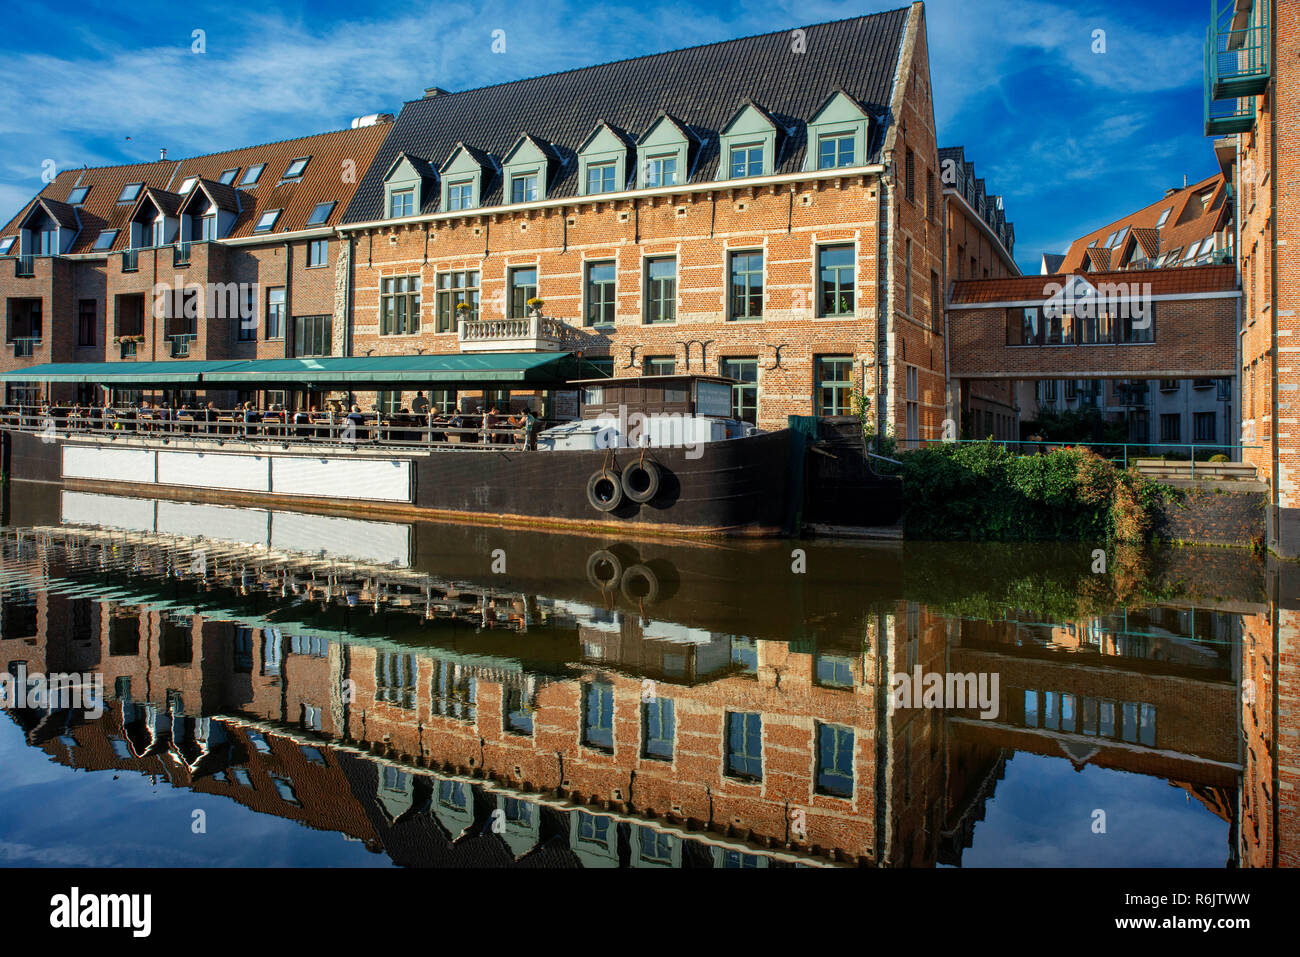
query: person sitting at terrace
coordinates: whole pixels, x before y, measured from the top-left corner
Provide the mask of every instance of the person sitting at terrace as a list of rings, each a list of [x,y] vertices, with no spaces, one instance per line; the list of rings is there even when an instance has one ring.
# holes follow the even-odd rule
[[[422,391],[418,391],[414,399],[411,407],[413,412],[418,415],[426,415],[430,410],[430,402]]]

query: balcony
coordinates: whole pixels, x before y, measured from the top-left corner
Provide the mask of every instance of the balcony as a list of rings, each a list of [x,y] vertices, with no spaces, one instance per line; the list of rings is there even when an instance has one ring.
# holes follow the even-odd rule
[[[131,338],[121,337],[118,341],[120,348],[120,358],[124,360],[132,360],[137,357],[139,348],[142,343]]]
[[[122,272],[134,272],[138,271],[139,249],[128,249],[122,251]]]
[[[19,278],[34,277],[34,264],[35,256],[31,254],[18,255],[15,259],[15,276]]]
[[[42,339],[39,335],[35,337],[17,337],[10,340],[14,350],[14,358],[32,358],[36,350],[42,343]]]
[[[561,320],[536,315],[523,318],[461,320],[458,329],[459,348],[463,352],[531,351],[542,352],[560,351],[566,325]]]
[[[1226,135],[1248,131],[1253,127],[1255,115],[1254,97],[1265,92],[1271,77],[1270,6],[1269,0],[1212,0],[1212,16],[1205,43],[1205,135]]]
[[[170,344],[170,358],[188,358],[191,354],[192,343],[197,339],[197,334],[192,333],[166,335],[166,337]]]
[[[190,265],[191,261],[191,243],[187,242],[180,242],[173,245],[173,267],[182,267]]]

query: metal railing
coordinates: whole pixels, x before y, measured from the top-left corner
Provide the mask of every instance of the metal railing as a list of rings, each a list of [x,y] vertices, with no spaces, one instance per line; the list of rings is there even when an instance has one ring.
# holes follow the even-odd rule
[[[37,348],[41,345],[43,340],[39,335],[35,337],[17,337],[12,339],[11,342],[14,348],[14,354],[15,358],[29,358],[33,357]]]
[[[188,408],[0,406],[0,428],[47,437],[97,436],[113,441],[126,438],[158,439],[166,442],[277,443],[284,447],[299,446],[430,448],[464,451],[501,451],[526,448],[522,425],[513,425],[503,418],[490,427],[482,414],[429,413],[425,414],[341,413],[333,411],[322,413],[229,409]],[[537,419],[534,436],[555,423]]]
[[[175,334],[167,335],[166,337],[170,344],[170,356],[173,358],[182,358],[190,356],[192,344],[197,338],[197,333],[187,333],[183,334]]]
[[[984,444],[1001,445],[1022,455],[1031,455],[1069,448],[1083,448],[1091,450],[1124,469],[1140,459],[1157,459],[1173,464],[1189,463],[1194,478],[1198,454],[1206,458],[1221,453],[1229,458],[1229,463],[1210,463],[1202,459],[1201,465],[1241,464],[1241,453],[1250,450],[1260,450],[1263,446],[1211,442],[1187,443],[1156,441],[1133,443],[1076,441],[1043,439],[1033,440],[1005,440],[988,438],[984,439],[932,439],[898,440],[897,447],[900,451],[925,447],[966,444]]]
[[[127,249],[122,251],[121,256],[121,267],[123,272],[133,272],[138,271],[139,265],[139,249]]]
[[[34,264],[35,256],[32,254],[23,254],[15,257],[15,276],[21,278],[34,276]]]
[[[173,245],[173,266],[179,267],[191,265],[191,243],[187,242],[179,242]]]

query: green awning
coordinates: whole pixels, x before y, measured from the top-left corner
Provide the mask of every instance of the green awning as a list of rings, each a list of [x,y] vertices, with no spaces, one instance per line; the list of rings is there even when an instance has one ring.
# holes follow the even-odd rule
[[[0,382],[33,382],[101,384],[111,388],[168,385],[257,388],[272,385],[293,385],[316,388],[407,383],[413,387],[449,384],[555,387],[570,380],[600,376],[602,372],[570,352],[553,353],[490,353],[431,355],[335,357],[257,360],[188,360],[139,362],[53,363],[0,372]]]
[[[177,360],[173,361],[148,361],[51,363],[0,372],[0,382],[36,382],[96,384],[117,388],[139,385],[198,385],[210,371],[245,363],[229,360]]]
[[[258,384],[295,384],[316,386],[403,383],[414,385],[440,383],[509,384],[557,384],[579,376],[579,360],[571,353],[478,353],[474,354],[334,357],[247,361],[204,375],[203,382],[209,385],[252,386]]]

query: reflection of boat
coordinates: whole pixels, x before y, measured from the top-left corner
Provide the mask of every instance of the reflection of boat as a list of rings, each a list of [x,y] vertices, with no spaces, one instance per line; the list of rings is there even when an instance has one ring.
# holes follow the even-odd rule
[[[855,445],[838,442],[832,451],[805,462],[810,429],[763,433],[730,417],[731,382],[708,376],[653,376],[580,383],[587,398],[580,424],[542,432],[536,452],[488,442],[441,447],[436,442],[377,445],[346,438],[324,441],[313,438],[53,429],[3,432],[8,474],[14,479],[64,483],[69,489],[154,495],[182,501],[308,507],[331,503],[390,517],[451,518],[535,526],[585,527],[696,535],[763,536],[798,533],[808,519],[832,525],[826,502],[841,502],[845,525],[894,526],[902,510],[899,481],[875,476],[867,464],[858,426]]]

